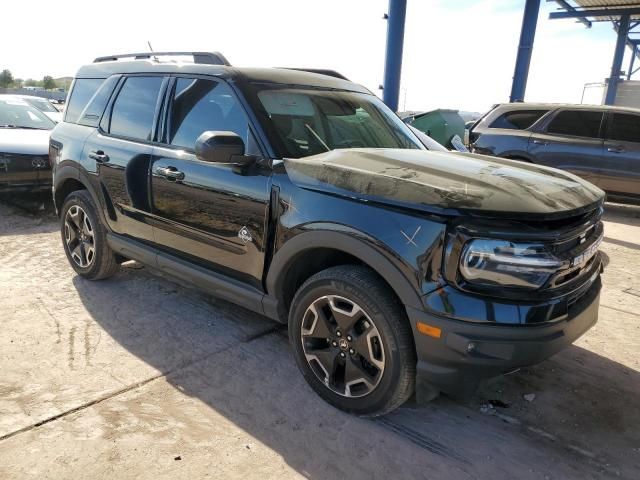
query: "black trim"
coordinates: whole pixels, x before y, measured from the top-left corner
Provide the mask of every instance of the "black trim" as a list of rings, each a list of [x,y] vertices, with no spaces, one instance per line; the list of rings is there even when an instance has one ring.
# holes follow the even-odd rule
[[[126,258],[133,259],[147,265],[157,268],[165,273],[191,283],[208,292],[220,298],[242,306],[259,314],[265,315],[274,320],[279,320],[273,315],[278,308],[269,308],[266,312],[263,306],[264,294],[258,290],[226,276],[216,273],[137,241],[112,233],[107,233],[107,241],[112,250]],[[274,304],[275,299],[268,299],[269,306]]]
[[[288,268],[296,260],[299,255],[303,255],[316,248],[333,248],[358,258],[373,269],[389,283],[402,302],[406,305],[424,309],[418,290],[412,286],[409,281],[393,263],[389,260],[385,254],[367,243],[363,235],[356,236],[358,232],[344,233],[327,230],[317,231],[313,230],[298,235],[287,240],[285,244],[275,253],[268,272],[266,282],[267,293],[275,297],[281,292]]]

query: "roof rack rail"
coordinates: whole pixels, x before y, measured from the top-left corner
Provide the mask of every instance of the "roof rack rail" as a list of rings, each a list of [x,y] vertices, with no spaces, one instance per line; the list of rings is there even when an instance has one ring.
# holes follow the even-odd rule
[[[319,74],[333,77],[345,80],[350,81],[349,79],[340,73],[334,70],[326,69],[299,68],[289,67],[278,67],[283,69],[300,71]]]
[[[230,64],[223,54],[216,52],[145,52],[141,53],[136,53],[122,54],[99,57],[94,59],[93,63],[98,63],[110,61],[116,61],[123,58],[132,58],[135,60],[152,59],[153,57],[166,56],[192,56],[194,63],[201,64],[230,66]]]

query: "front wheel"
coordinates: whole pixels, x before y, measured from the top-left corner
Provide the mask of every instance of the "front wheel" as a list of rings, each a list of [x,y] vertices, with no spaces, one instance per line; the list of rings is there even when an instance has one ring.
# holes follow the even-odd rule
[[[342,410],[364,416],[375,416],[388,413],[406,401],[414,392],[416,359],[411,331],[403,306],[389,290],[388,286],[371,270],[362,266],[348,265],[329,268],[309,278],[296,293],[290,309],[289,334],[298,366],[309,384],[322,398]]]
[[[90,195],[86,190],[79,190],[72,193],[66,198],[61,211],[61,232],[64,249],[70,264],[79,275],[91,280],[98,280],[107,278],[115,274],[118,269],[117,257],[106,242],[106,230],[100,221],[96,208]]]

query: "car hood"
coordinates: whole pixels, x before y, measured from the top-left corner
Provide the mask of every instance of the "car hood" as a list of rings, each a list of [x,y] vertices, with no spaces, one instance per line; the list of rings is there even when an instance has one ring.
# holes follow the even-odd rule
[[[58,123],[62,121],[63,113],[58,111],[59,112],[41,112],[43,113],[50,119],[56,123]]]
[[[463,211],[480,215],[516,218],[528,217],[545,218],[564,218],[592,209],[604,201],[604,192],[595,186],[567,172],[517,161],[466,153],[436,152],[421,150],[382,149],[344,149],[298,159],[284,159],[284,165],[292,182],[302,188],[317,190],[354,199],[442,214],[457,214]]]
[[[26,154],[35,155],[48,155],[50,130],[37,130],[13,128],[0,128],[0,153]]]

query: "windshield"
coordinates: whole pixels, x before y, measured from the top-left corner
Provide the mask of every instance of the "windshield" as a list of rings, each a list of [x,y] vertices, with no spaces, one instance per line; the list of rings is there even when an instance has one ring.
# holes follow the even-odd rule
[[[43,112],[58,112],[58,110],[51,104],[49,100],[45,99],[35,98],[25,98],[24,100],[32,106]]]
[[[402,121],[395,115],[375,96],[353,92],[290,88],[274,88],[257,91],[257,95],[262,112],[264,126],[280,158],[299,158],[317,154],[336,149],[363,148],[380,148],[423,149],[422,145]]]
[[[54,128],[55,123],[38,110],[29,105],[21,99],[0,99],[0,128],[16,128],[39,129],[50,130]]]

